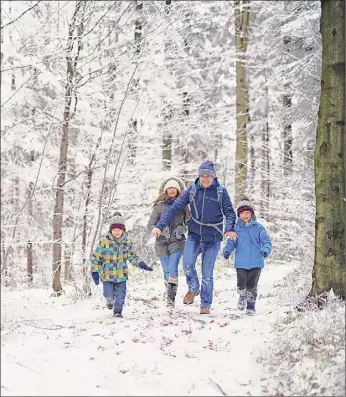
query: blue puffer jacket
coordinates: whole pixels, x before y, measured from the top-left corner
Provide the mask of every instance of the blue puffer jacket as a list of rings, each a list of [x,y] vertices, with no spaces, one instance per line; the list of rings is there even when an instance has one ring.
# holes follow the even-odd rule
[[[262,269],[264,266],[264,260],[261,251],[268,256],[270,255],[272,247],[271,241],[264,226],[257,222],[255,215],[252,215],[252,219],[247,223],[238,218],[234,229],[238,236],[236,241],[229,239],[224,247],[223,254],[229,256],[235,249],[235,268],[250,269],[257,267]]]
[[[193,237],[198,241],[202,241],[208,243],[212,243],[223,240],[223,215],[226,219],[225,232],[233,231],[236,217],[227,189],[223,187],[222,200],[222,212],[218,199],[217,187],[221,185],[215,177],[213,183],[209,188],[204,188],[200,183],[198,177],[195,182],[197,189],[194,199],[194,203],[190,203],[190,192],[193,185],[189,186],[179,198],[175,200],[171,206],[163,215],[160,220],[156,225],[161,231],[173,220],[178,211],[184,209],[189,203],[191,210],[191,217],[188,223],[188,234]],[[218,226],[209,226],[213,224]]]

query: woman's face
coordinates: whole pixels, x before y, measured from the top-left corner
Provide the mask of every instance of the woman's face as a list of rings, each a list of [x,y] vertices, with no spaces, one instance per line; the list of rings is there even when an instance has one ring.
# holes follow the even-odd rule
[[[171,198],[176,198],[178,194],[178,190],[175,188],[170,187],[170,189],[169,187],[166,191],[168,197]]]

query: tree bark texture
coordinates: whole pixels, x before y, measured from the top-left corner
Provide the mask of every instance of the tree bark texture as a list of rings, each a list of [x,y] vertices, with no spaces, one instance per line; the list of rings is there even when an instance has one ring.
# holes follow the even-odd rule
[[[345,220],[346,216],[345,199],[345,0],[322,0],[321,21],[322,47],[322,70],[321,93],[318,122],[318,128],[314,155],[315,169],[316,218],[315,227],[315,255],[312,279],[312,288],[310,294],[315,296],[333,289],[334,293],[345,298],[346,282],[345,249]]]
[[[52,286],[55,293],[60,294],[62,290],[61,279],[62,245],[62,232],[64,203],[64,188],[67,164],[68,147],[69,139],[69,124],[73,116],[71,107],[72,97],[75,93],[74,89],[75,77],[75,73],[79,55],[81,48],[81,34],[83,29],[78,29],[77,38],[75,34],[78,16],[81,11],[84,1],[78,1],[68,30],[68,45],[66,58],[67,66],[65,93],[65,102],[63,115],[62,134],[60,149],[58,171],[56,190],[55,204],[53,218],[53,262],[52,266],[53,274],[53,281]],[[73,57],[73,48],[76,41],[77,43],[76,55]]]
[[[246,67],[245,60],[248,44],[248,40],[250,16],[250,4],[249,0],[235,0],[235,25],[236,47],[236,120],[237,135],[236,144],[235,186],[235,203],[238,203],[239,201],[246,192],[247,173],[247,156],[248,154],[246,128],[247,130],[248,110],[247,85],[246,82]]]

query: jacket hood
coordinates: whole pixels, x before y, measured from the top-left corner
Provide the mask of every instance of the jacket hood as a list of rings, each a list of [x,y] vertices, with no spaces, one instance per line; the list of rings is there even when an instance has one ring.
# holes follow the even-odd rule
[[[164,180],[163,181],[160,186],[159,190],[159,194],[163,193],[164,189],[164,188],[166,184],[169,180],[174,180],[179,184],[181,192],[180,191],[181,195],[186,188],[185,184],[180,178],[174,177],[169,177]]]

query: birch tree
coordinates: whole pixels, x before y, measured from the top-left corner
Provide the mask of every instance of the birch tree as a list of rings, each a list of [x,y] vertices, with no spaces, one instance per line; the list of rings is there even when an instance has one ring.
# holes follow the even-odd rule
[[[315,179],[316,203],[315,236],[315,257],[312,278],[312,288],[310,294],[314,296],[333,289],[335,294],[345,299],[346,287],[345,242],[346,213],[345,202],[345,98],[345,0],[322,0],[321,24],[322,42],[322,69],[321,92],[317,136],[315,151]]]

